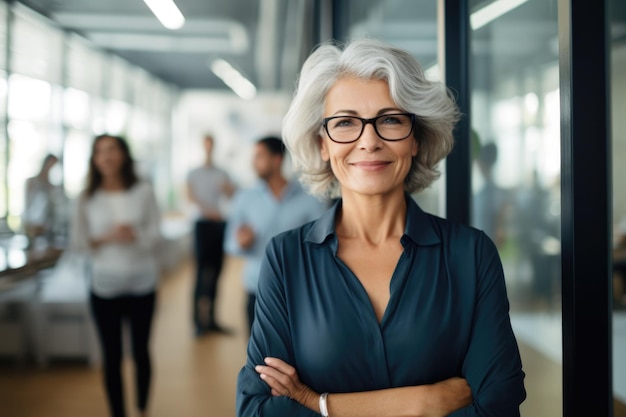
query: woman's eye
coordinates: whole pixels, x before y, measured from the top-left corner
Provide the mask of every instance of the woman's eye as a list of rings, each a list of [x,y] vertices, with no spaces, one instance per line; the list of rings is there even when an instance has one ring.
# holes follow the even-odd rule
[[[380,122],[384,124],[401,124],[403,123],[401,119],[399,117],[395,116],[386,116],[388,117],[383,117]]]
[[[341,119],[335,119],[333,124],[332,126],[333,128],[350,127],[354,126],[355,123],[353,119],[348,118],[345,118]]]

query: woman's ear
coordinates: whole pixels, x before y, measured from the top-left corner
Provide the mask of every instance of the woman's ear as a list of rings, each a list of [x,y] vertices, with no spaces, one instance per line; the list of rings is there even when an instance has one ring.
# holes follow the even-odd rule
[[[417,138],[414,138],[412,148],[412,156],[414,157],[418,154],[419,148],[419,144]]]
[[[323,161],[327,162],[330,160],[330,156],[327,143],[321,135],[317,137],[319,142],[320,148],[320,154],[321,156]]]

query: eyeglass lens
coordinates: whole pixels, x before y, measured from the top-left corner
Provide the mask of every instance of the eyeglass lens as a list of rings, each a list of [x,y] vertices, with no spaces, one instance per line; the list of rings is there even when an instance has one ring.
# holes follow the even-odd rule
[[[407,114],[388,114],[372,119],[377,133],[382,139],[391,140],[400,140],[409,136],[412,130],[413,125],[411,116]],[[326,129],[331,139],[340,142],[349,142],[356,141],[361,135],[368,120],[353,116],[339,116],[327,119]]]

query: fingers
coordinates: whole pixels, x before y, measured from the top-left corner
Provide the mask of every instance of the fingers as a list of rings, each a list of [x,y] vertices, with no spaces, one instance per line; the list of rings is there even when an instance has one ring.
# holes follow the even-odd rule
[[[299,380],[296,369],[292,366],[281,360],[277,358],[267,357],[269,358],[265,358],[265,362],[268,366],[275,369],[279,371],[283,374],[287,376],[295,382],[299,382]]]
[[[272,376],[262,373],[260,376],[263,380],[270,388],[273,396],[285,396],[289,397],[290,392],[288,388],[284,386],[281,382]]]
[[[284,373],[279,370],[269,366],[257,366],[255,369],[260,375],[262,379],[268,380],[270,378],[277,381],[280,384],[285,387],[288,387],[296,384],[297,382],[288,375]]]
[[[272,395],[281,395],[291,397],[292,394],[297,391],[300,384],[297,373],[294,367],[277,358],[266,358],[265,362],[268,366],[259,365],[254,368],[260,376],[268,385],[272,391]]]

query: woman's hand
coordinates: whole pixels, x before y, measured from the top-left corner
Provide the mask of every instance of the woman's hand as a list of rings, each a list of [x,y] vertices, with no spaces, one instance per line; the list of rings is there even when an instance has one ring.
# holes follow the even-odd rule
[[[113,243],[117,243],[128,244],[132,243],[137,239],[136,234],[134,228],[130,225],[124,224],[120,224],[115,226],[106,234],[97,239],[93,239],[90,241],[90,245],[93,249],[97,249],[106,244]]]
[[[255,369],[270,388],[273,396],[286,396],[311,409],[319,413],[319,394],[314,391],[300,381],[296,369],[292,366],[279,359],[268,357],[265,361],[266,366],[260,365],[256,366]]]
[[[466,380],[459,377],[455,377],[433,384],[357,393],[333,394],[332,408],[335,414],[348,416],[357,415],[370,415],[374,416],[387,415],[414,415],[424,417],[442,417],[471,404],[473,400],[471,390]],[[260,365],[256,366],[255,370],[270,388],[273,396],[285,396],[318,413],[319,413],[319,394],[314,391],[300,381],[296,369],[280,359],[268,357],[265,361],[266,366]]]
[[[136,240],[136,236],[134,228],[130,225],[126,224],[120,224],[115,227],[113,237],[114,235],[114,240],[120,243],[131,243]]]

